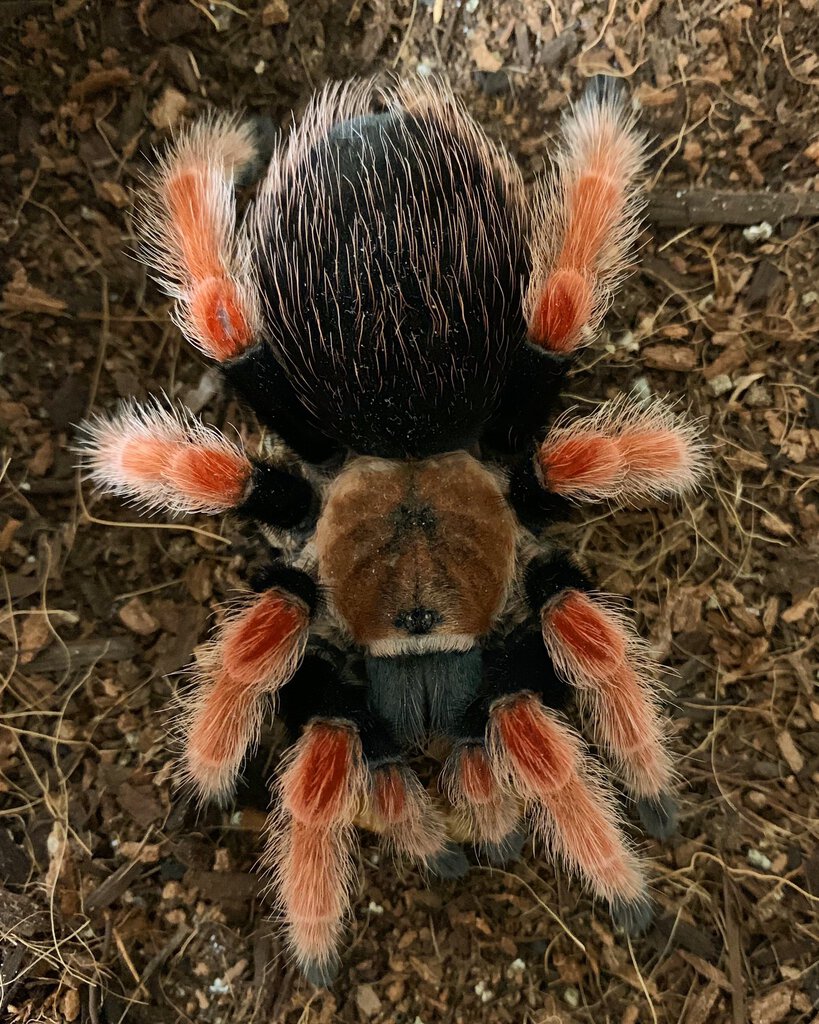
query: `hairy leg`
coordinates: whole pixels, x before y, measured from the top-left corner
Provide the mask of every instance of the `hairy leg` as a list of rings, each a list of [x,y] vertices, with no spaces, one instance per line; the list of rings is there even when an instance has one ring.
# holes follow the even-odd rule
[[[636,236],[641,202],[636,183],[644,162],[643,143],[612,81],[603,79],[591,86],[563,124],[563,144],[557,155],[558,180],[543,186],[537,200],[532,235],[532,270],[524,305],[531,341],[554,353],[569,353],[592,337],[611,301],[612,291],[623,274]]]
[[[317,511],[318,501],[311,486],[303,477],[247,455],[240,445],[212,427],[207,426],[186,409],[156,401],[140,405],[132,401],[111,418],[98,417],[84,423],[79,452],[92,480],[103,489],[139,503],[143,508],[214,514],[231,511],[285,530],[305,526]]]
[[[232,791],[245,753],[257,742],[267,697],[274,696],[293,678],[304,651],[310,623],[317,599],[314,582],[298,569],[282,564],[268,566],[256,582],[257,592],[249,595],[227,615],[212,641],[202,650],[196,665],[196,688],[182,696],[181,721],[184,735],[183,776],[201,799],[225,799]]]
[[[392,848],[432,865],[445,850],[445,828],[422,785],[403,759],[403,746],[395,739],[390,725],[368,706],[366,688],[348,675],[332,651],[307,655],[291,685],[282,692],[280,713],[296,743],[287,758],[279,789],[279,809],[271,818],[268,854],[278,901],[288,932],[290,945],[305,974],[317,984],[328,984],[336,971],[344,918],[349,912],[356,822],[382,835]]]
[[[642,642],[628,619],[607,598],[593,591],[590,581],[563,552],[535,557],[526,569],[525,584],[530,607],[540,616],[544,643],[560,676],[571,684],[580,698],[581,708],[595,739],[612,758],[626,786],[647,813],[650,806],[655,807],[654,834],[666,835],[673,825],[673,806],[670,797],[674,774],[664,743],[664,733],[656,693],[656,672]]]

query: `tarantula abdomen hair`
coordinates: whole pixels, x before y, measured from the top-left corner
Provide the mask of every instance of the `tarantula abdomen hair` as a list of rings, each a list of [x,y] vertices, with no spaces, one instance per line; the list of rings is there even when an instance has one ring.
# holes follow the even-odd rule
[[[519,171],[486,137],[449,93],[400,83],[377,86],[370,82],[327,89],[315,100],[278,154],[263,185],[254,227],[263,244],[259,259],[266,318],[273,351],[300,397],[312,425],[357,452],[388,457],[429,454],[471,445],[497,406],[500,383],[513,356],[525,339],[521,288],[529,263],[523,228],[526,217]]]

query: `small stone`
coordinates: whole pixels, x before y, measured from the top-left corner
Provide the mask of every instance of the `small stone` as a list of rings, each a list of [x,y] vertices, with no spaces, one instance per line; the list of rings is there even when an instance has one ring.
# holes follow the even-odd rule
[[[474,988],[475,994],[478,995],[482,1003],[487,1003],[493,999],[495,994],[494,991],[487,987],[483,981],[479,981]]]
[[[371,914],[380,915],[384,913],[384,908],[373,901],[370,901],[367,908],[367,912]]]
[[[169,86],[165,89],[160,98],[149,114],[149,119],[156,129],[168,129],[174,127],[187,106],[187,99],[181,92]]]
[[[746,858],[747,862],[753,867],[766,871],[770,870],[772,861],[760,851],[752,848],[747,851]]]
[[[119,609],[119,618],[127,628],[141,636],[147,636],[159,630],[159,623],[148,611],[144,604],[138,597],[134,597]]]
[[[627,331],[614,342],[616,348],[631,353],[639,351],[639,345],[632,331]]]
[[[366,1017],[372,1017],[378,1014],[381,1010],[382,1004],[380,999],[371,985],[359,985],[356,991],[356,1002],[359,1009]]]
[[[709,381],[707,386],[712,395],[718,397],[730,391],[733,387],[733,383],[730,377],[726,374],[720,374]]]
[[[773,230],[772,226],[768,221],[764,221],[759,224],[749,226],[743,230],[743,236],[748,242],[753,243],[761,241],[767,241],[772,236]]]
[[[563,998],[567,1005],[568,1005],[572,1008],[576,1008],[579,1006],[580,998],[580,993],[575,987],[568,987],[563,994]]]

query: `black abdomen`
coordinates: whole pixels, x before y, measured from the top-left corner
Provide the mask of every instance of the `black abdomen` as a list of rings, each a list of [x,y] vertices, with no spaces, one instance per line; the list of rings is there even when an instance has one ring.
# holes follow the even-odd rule
[[[280,175],[261,220],[259,260],[270,340],[313,425],[356,452],[388,457],[424,456],[471,445],[495,409],[511,355],[525,338],[520,294],[527,267],[521,210],[515,199],[516,171],[495,152],[461,111],[440,99],[413,113],[397,108],[352,117],[290,141],[288,173]]]

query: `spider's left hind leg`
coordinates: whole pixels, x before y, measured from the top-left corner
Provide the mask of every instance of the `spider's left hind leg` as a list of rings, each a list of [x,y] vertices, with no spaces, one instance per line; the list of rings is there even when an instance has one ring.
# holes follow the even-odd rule
[[[238,226],[235,183],[246,178],[248,169],[258,165],[264,144],[255,125],[231,116],[206,119],[184,130],[160,159],[146,189],[138,218],[142,243],[139,252],[169,295],[175,298],[174,318],[187,338],[204,353],[218,362],[224,378],[266,426],[277,432],[302,458],[315,463],[323,462],[336,453],[338,446],[309,424],[293,388],[263,336],[263,313],[253,267],[253,244],[247,221]]]
[[[252,127],[232,116],[205,120],[184,131],[160,161],[144,197],[141,212],[142,256],[176,300],[175,315],[184,333],[195,345],[220,362],[240,355],[257,340],[261,322],[260,303],[252,275],[249,250],[245,241],[239,242],[236,231],[235,179],[256,159],[256,144]]]

